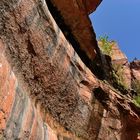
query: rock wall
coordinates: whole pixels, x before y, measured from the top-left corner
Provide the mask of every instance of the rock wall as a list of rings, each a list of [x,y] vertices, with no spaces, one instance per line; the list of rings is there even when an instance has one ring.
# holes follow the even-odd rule
[[[23,140],[76,140],[95,140],[99,139],[104,140],[135,140],[140,130],[139,109],[134,105],[129,97],[125,96],[107,83],[96,78],[96,77],[86,66],[81,60],[71,45],[66,39],[54,20],[49,11],[46,3],[42,0],[1,0],[0,3],[0,77],[0,99],[1,103],[0,110],[0,139],[9,140],[14,140],[18,139]]]
[[[40,108],[37,104],[36,108],[33,102],[29,97],[27,94],[26,90],[20,86],[20,84],[14,74],[5,56],[5,52],[4,45],[1,41],[0,43],[0,81],[1,79],[0,86],[0,140],[17,140],[15,139],[26,140],[28,139],[33,140],[57,140],[57,136],[55,132],[50,128],[48,124],[44,123],[46,118],[43,121],[42,112],[41,110],[40,112]]]
[[[132,77],[137,80],[140,80],[140,61],[138,60],[134,60],[134,61],[130,63],[130,67],[132,71]]]
[[[102,0],[72,0],[74,1],[69,0],[65,1],[66,0],[46,0],[46,1],[49,5],[53,4],[54,6],[63,18],[66,24],[70,29],[70,30],[78,43],[79,43],[81,51],[86,54],[89,59],[93,60],[95,57],[97,53],[97,45],[96,36],[94,32],[92,27],[91,22],[88,16],[91,12],[96,10],[97,6],[101,3]],[[52,11],[51,11],[52,13],[54,12]]]
[[[114,42],[114,45],[112,47],[112,53],[111,57],[112,61],[112,63],[115,67],[115,65],[119,67],[116,69],[120,69],[121,70],[120,74],[122,75],[123,79],[123,84],[124,84],[126,88],[130,89],[131,87],[131,80],[132,80],[130,64],[128,61],[127,57],[126,56],[119,48],[118,44]]]

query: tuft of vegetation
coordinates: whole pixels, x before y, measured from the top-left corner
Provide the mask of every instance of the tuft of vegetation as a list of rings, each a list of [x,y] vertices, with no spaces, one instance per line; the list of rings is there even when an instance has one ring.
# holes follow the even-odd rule
[[[108,37],[109,38],[107,35],[103,35],[105,36],[100,36],[99,39],[99,46],[103,54],[105,54],[111,56],[112,54],[112,47],[114,44],[114,42],[113,41],[109,41]]]
[[[140,95],[140,81],[138,80],[133,80],[132,83],[132,87],[137,93],[139,97]]]
[[[124,70],[122,66],[123,65],[118,64],[114,64],[113,66],[113,70],[112,75],[115,80],[117,83],[117,84],[121,86],[122,88],[127,90],[128,88],[125,82],[125,80],[123,76],[124,74]]]
[[[109,81],[115,88],[119,90],[125,94],[126,94],[128,89],[125,83],[125,80],[123,76],[124,76],[124,70],[122,66],[123,65],[118,64],[114,64],[114,66],[110,61],[110,65],[109,63],[106,64],[110,66],[105,67],[108,68],[106,72],[106,73],[108,76],[109,79],[110,77]],[[98,44],[101,51],[103,55],[108,55],[111,59],[112,53],[113,55],[113,51],[112,49],[115,42],[114,41],[110,41],[108,36],[106,35],[99,37],[99,39]]]
[[[134,97],[133,101],[136,106],[140,107],[140,81],[138,80],[133,80],[132,83],[132,88],[136,91],[137,95],[137,96]]]
[[[136,96],[135,98],[134,96],[133,102],[136,106],[140,108],[140,96]]]

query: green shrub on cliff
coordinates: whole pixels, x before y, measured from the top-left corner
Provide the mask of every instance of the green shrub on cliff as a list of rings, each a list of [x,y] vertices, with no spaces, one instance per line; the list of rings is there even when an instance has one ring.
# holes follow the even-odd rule
[[[112,71],[113,75],[114,79],[115,78],[117,83],[119,84],[117,85],[121,85],[124,89],[128,89],[128,87],[125,82],[124,75],[124,69],[121,64],[113,64],[113,73]]]
[[[98,43],[101,50],[103,54],[105,54],[111,56],[112,52],[112,47],[114,43],[108,40],[109,37],[106,35],[104,36],[100,36],[99,38],[99,42]]]
[[[134,96],[133,103],[138,107],[140,107],[140,96],[136,96],[135,98]]]

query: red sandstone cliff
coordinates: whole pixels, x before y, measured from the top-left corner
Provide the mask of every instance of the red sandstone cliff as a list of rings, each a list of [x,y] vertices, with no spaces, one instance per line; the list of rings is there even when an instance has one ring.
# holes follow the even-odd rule
[[[133,103],[131,98],[125,95],[113,87],[107,82],[98,79],[86,66],[81,60],[73,48],[73,47],[63,34],[50,13],[46,3],[42,0],[1,0],[0,5],[0,84],[0,139],[5,140],[14,140],[18,139],[23,140],[86,140],[95,140],[99,139],[104,140],[136,140],[140,129],[140,118],[139,120],[140,110]],[[86,29],[84,24],[80,24],[87,30],[89,36],[85,42],[78,40],[82,37],[77,30],[73,30],[71,26],[71,20],[69,26],[80,44],[90,43],[88,48],[86,48],[81,46],[85,52],[90,52],[90,45],[97,43],[93,31],[88,29],[92,27],[91,26],[88,18],[86,18],[88,24]],[[119,52],[117,58],[113,58],[116,62],[118,57],[127,60],[117,47],[116,51]],[[127,70],[134,74],[137,69],[131,64],[132,72],[130,69],[127,64]],[[88,9],[88,13],[96,9],[98,2]],[[64,21],[68,24],[68,20],[64,17]],[[88,1],[84,6],[89,5]],[[91,36],[94,37],[91,41]],[[97,51],[93,49],[92,52]],[[79,19],[82,20],[83,16]],[[90,58],[89,54],[86,55]],[[77,37],[78,34],[81,37]]]
[[[133,60],[135,61],[131,62],[130,66],[132,71],[132,75],[134,79],[140,80],[140,61],[138,60]]]

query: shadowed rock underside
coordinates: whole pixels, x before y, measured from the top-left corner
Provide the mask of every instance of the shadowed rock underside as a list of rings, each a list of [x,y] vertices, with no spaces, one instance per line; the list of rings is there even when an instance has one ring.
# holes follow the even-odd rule
[[[125,96],[106,82],[99,80],[86,66],[79,57],[71,44],[67,40],[57,25],[49,11],[47,4],[42,0],[1,0],[0,3],[0,139],[5,140],[13,140],[17,139],[24,140],[86,140],[95,140],[99,139],[104,140],[136,140],[140,129],[139,109],[132,102],[130,97]],[[89,6],[88,15],[92,10]],[[94,34],[93,30],[87,30]]]

